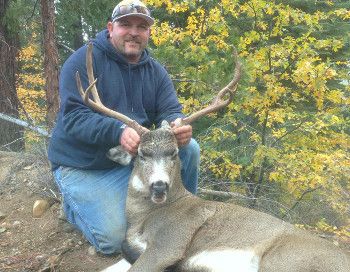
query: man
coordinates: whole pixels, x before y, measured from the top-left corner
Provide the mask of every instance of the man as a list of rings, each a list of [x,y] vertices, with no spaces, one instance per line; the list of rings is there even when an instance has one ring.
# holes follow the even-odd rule
[[[83,46],[72,55],[63,65],[60,77],[60,92],[61,106],[56,125],[53,132],[49,148],[49,155],[55,179],[63,196],[63,207],[68,221],[81,230],[90,243],[101,253],[108,254],[119,252],[126,230],[125,207],[128,179],[132,169],[132,164],[125,166],[118,164],[107,158],[106,154],[110,148],[120,145],[132,155],[136,156],[140,138],[134,129],[127,127],[119,121],[95,112],[84,104],[78,92],[74,75],[78,71],[82,80],[83,87],[87,89],[88,83],[85,59],[87,46]],[[103,104],[132,118],[145,127],[158,126],[163,119],[173,123],[177,119],[183,116],[173,85],[166,71],[160,64],[150,57],[146,48],[150,35],[150,28],[154,21],[148,9],[142,2],[135,0],[124,0],[113,9],[112,20],[107,25],[107,29],[99,33],[93,41],[93,68],[99,94]],[[180,147],[180,158],[182,162],[182,174],[185,186],[191,193],[196,193],[199,161],[199,146],[192,138],[192,126],[175,127],[173,124],[173,129]]]

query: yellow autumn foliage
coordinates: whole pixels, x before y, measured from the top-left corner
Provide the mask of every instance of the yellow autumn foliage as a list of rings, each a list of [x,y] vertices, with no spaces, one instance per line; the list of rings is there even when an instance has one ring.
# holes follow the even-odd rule
[[[34,125],[42,125],[45,123],[46,115],[46,108],[45,104],[46,96],[44,88],[45,83],[43,78],[42,69],[43,69],[42,64],[43,61],[39,51],[38,45],[31,43],[20,51],[18,62],[20,63],[21,71],[17,77],[17,94],[20,102],[23,107],[20,111],[20,115],[21,119],[25,120]],[[28,131],[25,135],[27,140],[26,142],[37,141],[38,139],[36,134]]]
[[[335,213],[344,213],[349,207],[345,191],[350,189],[350,162],[346,151],[349,147],[350,137],[345,133],[349,123],[344,114],[345,108],[350,105],[349,87],[329,83],[349,79],[346,68],[350,61],[333,59],[334,55],[344,50],[344,40],[337,38],[321,38],[316,34],[322,30],[326,22],[334,20],[346,20],[350,18],[348,9],[341,9],[324,12],[320,10],[308,13],[279,1],[250,0],[242,1],[188,1],[150,0],[146,3],[156,8],[161,8],[175,19],[156,21],[152,38],[153,44],[159,48],[159,56],[165,55],[165,61],[175,56],[171,69],[173,78],[180,79],[176,85],[186,115],[207,105],[214,92],[223,86],[232,71],[230,58],[233,44],[235,45],[244,64],[243,78],[235,100],[226,111],[209,116],[205,122],[211,127],[207,130],[199,132],[198,137],[202,143],[203,165],[206,174],[231,182],[231,188],[244,192],[244,182],[262,187],[261,192],[266,192],[267,188],[280,188],[286,192],[283,200],[287,206],[310,190],[320,197],[332,207]],[[290,28],[303,28],[303,31],[293,33]],[[325,4],[331,5],[333,1],[326,1]]]

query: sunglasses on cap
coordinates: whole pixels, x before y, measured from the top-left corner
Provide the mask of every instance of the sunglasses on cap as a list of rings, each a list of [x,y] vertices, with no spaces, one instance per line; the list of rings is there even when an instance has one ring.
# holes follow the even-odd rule
[[[134,14],[132,13],[139,14],[143,14],[149,16],[151,15],[151,13],[147,7],[138,5],[131,4],[129,5],[121,5],[116,8],[112,16],[112,20],[113,22],[119,18],[121,16],[129,14]]]

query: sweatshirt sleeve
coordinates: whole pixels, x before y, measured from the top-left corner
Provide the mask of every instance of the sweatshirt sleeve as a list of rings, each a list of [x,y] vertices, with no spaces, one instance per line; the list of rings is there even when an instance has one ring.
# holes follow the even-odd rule
[[[168,74],[165,69],[161,67],[160,79],[159,84],[157,90],[157,99],[156,104],[157,110],[156,123],[158,127],[164,119],[169,122],[173,121],[177,118],[182,118],[185,116],[182,112],[182,106],[179,102],[177,96],[174,86]]]
[[[122,122],[95,112],[84,104],[78,90],[75,77],[76,73],[78,70],[84,90],[88,87],[88,80],[85,63],[86,46],[80,49],[67,60],[62,69],[60,77],[60,85],[61,111],[63,123],[63,127],[66,133],[72,137],[88,144],[94,144],[104,146],[114,146],[119,144],[119,139],[123,129],[121,128]]]

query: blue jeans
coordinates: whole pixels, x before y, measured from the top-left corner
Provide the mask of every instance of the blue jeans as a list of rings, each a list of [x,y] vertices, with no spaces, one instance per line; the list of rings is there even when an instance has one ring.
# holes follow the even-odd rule
[[[97,251],[106,254],[119,253],[125,236],[127,224],[125,214],[125,207],[127,194],[128,182],[132,169],[132,165],[128,166],[120,166],[115,168],[102,170],[86,170],[62,166],[54,171],[55,180],[59,187],[63,198],[63,208],[68,221],[81,231],[90,243],[95,247]],[[197,192],[197,188],[199,165],[199,146],[193,138],[188,145],[180,148],[179,153],[182,165],[181,172],[184,185],[187,190],[195,194]]]

